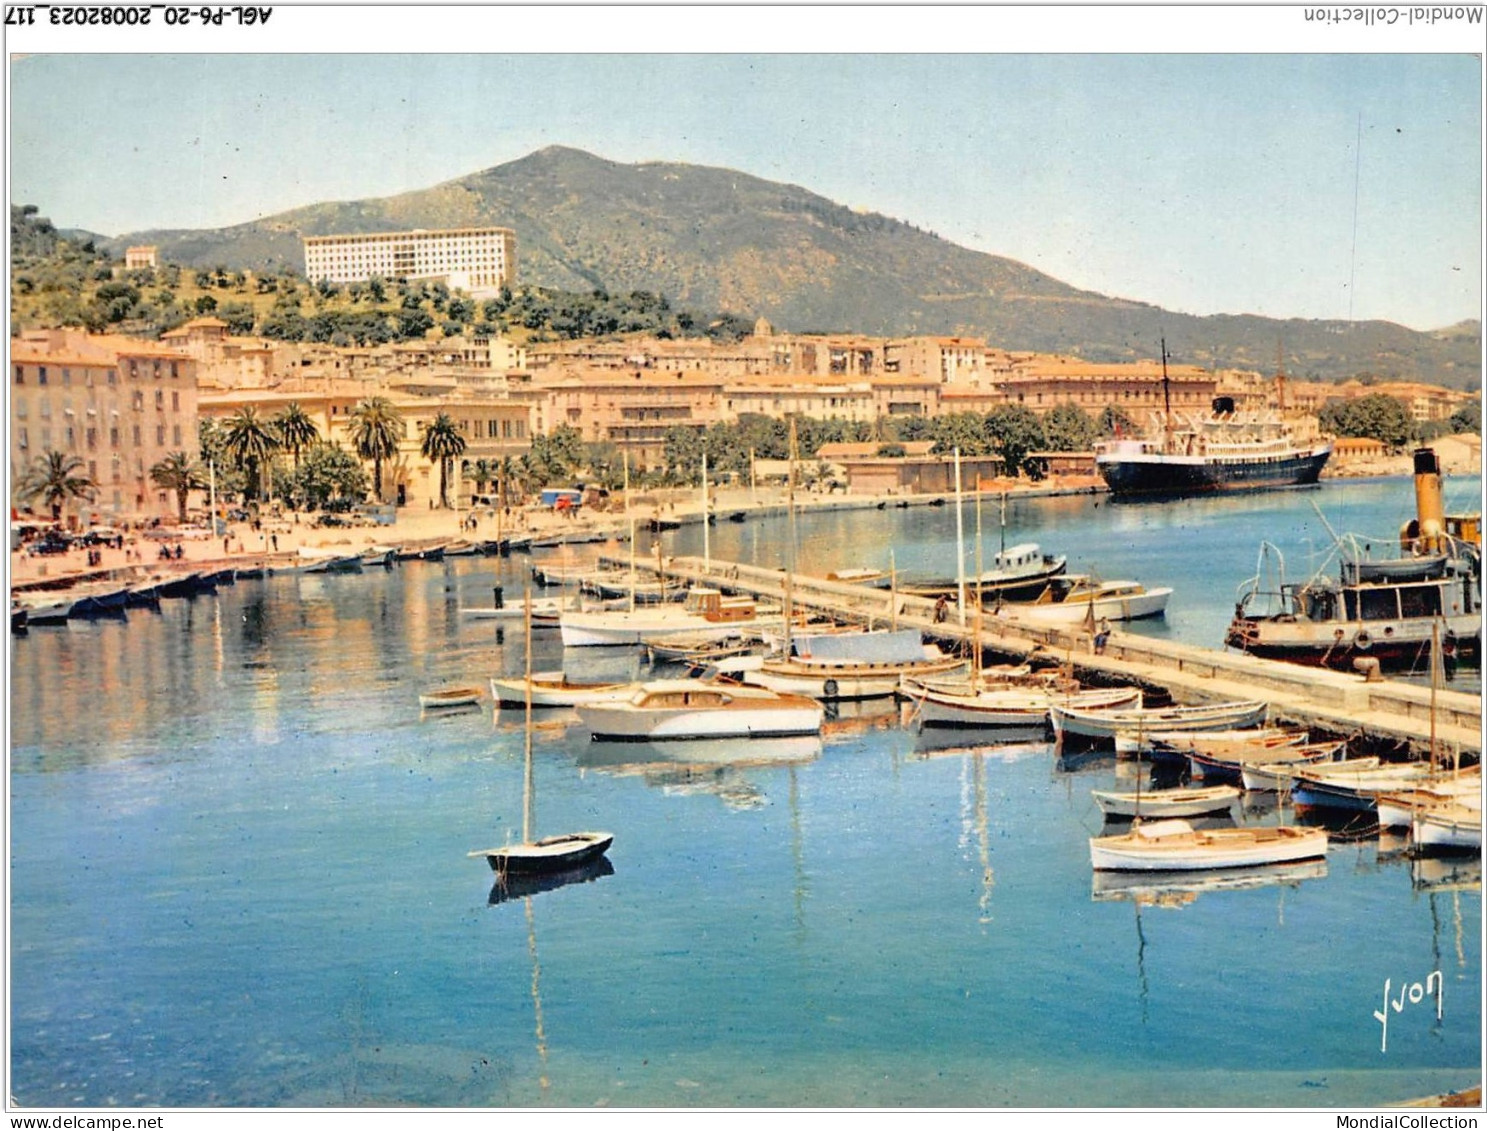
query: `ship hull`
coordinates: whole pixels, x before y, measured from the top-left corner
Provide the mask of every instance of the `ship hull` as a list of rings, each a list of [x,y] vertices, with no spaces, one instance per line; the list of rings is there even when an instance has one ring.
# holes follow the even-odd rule
[[[1315,484],[1331,453],[1330,445],[1308,450],[1264,457],[1211,459],[1199,456],[1182,456],[1158,454],[1125,454],[1097,458],[1097,468],[1114,496],[1190,495],[1308,485]]]

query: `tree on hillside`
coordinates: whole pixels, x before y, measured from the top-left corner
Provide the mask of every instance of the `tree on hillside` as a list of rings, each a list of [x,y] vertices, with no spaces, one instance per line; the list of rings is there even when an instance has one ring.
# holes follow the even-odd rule
[[[39,498],[50,510],[54,521],[60,520],[65,505],[72,500],[92,501],[96,495],[96,485],[92,479],[80,473],[85,465],[81,459],[55,450],[50,450],[35,459],[18,486],[18,496],[28,502]]]
[[[350,436],[356,451],[361,458],[371,460],[374,466],[373,491],[377,500],[382,502],[382,463],[396,454],[399,442],[404,436],[403,419],[389,399],[379,396],[374,396],[358,403],[352,413]]]
[[[178,520],[182,523],[186,522],[189,491],[207,489],[208,483],[202,472],[201,465],[190,459],[185,452],[178,451],[167,456],[149,468],[150,479],[163,490],[174,491],[177,500]]]
[[[447,489],[447,479],[450,462],[464,453],[468,444],[451,417],[441,411],[425,429],[420,450],[423,457],[437,463],[439,468],[439,506],[448,510]]]

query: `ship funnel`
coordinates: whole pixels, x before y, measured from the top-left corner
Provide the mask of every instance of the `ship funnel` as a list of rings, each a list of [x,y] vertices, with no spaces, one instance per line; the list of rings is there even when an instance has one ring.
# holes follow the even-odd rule
[[[1439,461],[1433,449],[1420,447],[1413,455],[1417,518],[1401,527],[1401,545],[1406,551],[1419,554],[1438,553],[1444,549],[1444,503]]]

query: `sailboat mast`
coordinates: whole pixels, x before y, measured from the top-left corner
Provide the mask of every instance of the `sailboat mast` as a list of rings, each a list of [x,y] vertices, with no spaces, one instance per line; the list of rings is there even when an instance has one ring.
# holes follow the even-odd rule
[[[532,611],[530,583],[524,586],[524,633],[525,655],[524,728],[524,775],[522,843],[530,843],[532,836],[533,747],[532,654]]]
[[[958,623],[963,630],[966,626],[966,586],[963,535],[963,516],[960,450],[957,446],[954,450],[954,474],[955,478],[957,549],[957,587]]]
[[[704,573],[710,572],[710,545],[707,458],[705,451],[702,455],[701,466],[702,514],[703,526],[704,558]]]
[[[793,415],[790,420],[789,443],[789,461],[787,483],[787,506],[789,525],[789,542],[784,583],[784,655],[787,660],[791,653],[791,634],[793,613],[792,600],[792,582],[796,553],[795,492],[796,462],[798,454],[798,444],[796,422]]]
[[[624,455],[624,486],[625,502],[628,526],[629,548],[629,611],[633,613],[635,608],[636,562],[636,534],[634,516],[631,503],[628,461],[628,451]]]
[[[1167,367],[1168,353],[1165,344],[1165,338],[1161,337],[1161,355],[1163,394],[1164,398],[1164,438],[1166,447],[1170,447],[1172,427],[1172,414],[1170,392],[1170,380]]]

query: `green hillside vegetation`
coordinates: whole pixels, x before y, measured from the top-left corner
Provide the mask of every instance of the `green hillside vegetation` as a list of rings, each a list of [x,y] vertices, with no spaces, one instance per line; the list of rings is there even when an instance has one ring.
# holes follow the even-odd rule
[[[500,298],[478,302],[441,284],[395,283],[377,279],[340,286],[323,282],[312,286],[289,267],[266,273],[217,266],[192,269],[169,263],[155,269],[129,270],[90,240],[80,243],[62,236],[33,206],[12,206],[12,325],[19,328],[68,326],[154,338],[199,316],[223,319],[232,334],[348,346],[422,339],[435,327],[445,334],[502,334],[522,343],[633,333],[669,338],[698,337],[735,341],[751,329],[752,323],[738,316],[675,310],[665,296],[644,290],[614,296],[600,289],[578,293],[535,287],[504,291]]]
[[[1241,314],[1204,317],[1166,312],[1153,305],[1081,291],[1017,261],[963,248],[903,221],[850,209],[803,189],[730,170],[671,163],[619,164],[570,148],[553,147],[431,188],[380,199],[321,203],[214,231],[163,230],[128,234],[106,244],[115,251],[134,243],[156,244],[164,257],[187,266],[272,273],[301,265],[303,235],[498,225],[516,230],[520,283],[575,294],[665,294],[681,309],[731,312],[748,321],[761,316],[789,332],[838,331],[871,335],[966,334],[1008,349],[1074,353],[1097,362],[1152,358],[1163,335],[1179,360],[1199,365],[1272,371],[1278,360],[1297,379],[1334,381],[1361,375],[1432,382],[1456,388],[1480,388],[1480,325],[1472,322],[1431,334],[1386,322],[1279,320]]]

